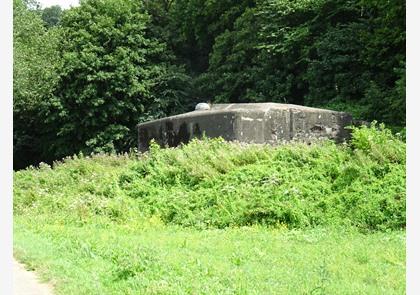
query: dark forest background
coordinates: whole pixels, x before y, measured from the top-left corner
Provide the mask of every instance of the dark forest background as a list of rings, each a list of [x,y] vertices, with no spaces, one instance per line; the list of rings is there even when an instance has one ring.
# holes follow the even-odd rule
[[[136,123],[191,110],[197,102],[274,102],[306,105],[350,112],[355,118],[368,121],[377,120],[396,130],[402,130],[405,125],[405,1],[367,0],[299,0],[295,1],[277,0],[82,0],[80,6],[66,10],[56,6],[42,9],[35,0],[14,0],[14,168],[18,169],[41,162],[48,162],[81,152],[87,154],[94,152],[124,152],[136,146]]]

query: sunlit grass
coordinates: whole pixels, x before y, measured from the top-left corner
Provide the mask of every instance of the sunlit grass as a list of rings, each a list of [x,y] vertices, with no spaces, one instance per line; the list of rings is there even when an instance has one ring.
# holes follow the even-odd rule
[[[102,225],[93,223],[82,227],[74,226],[37,224],[35,219],[29,222],[21,218],[15,218],[15,255],[21,260],[30,265],[54,283],[58,294],[405,294],[405,231],[396,231],[384,233],[363,234],[353,230],[319,228],[308,230],[271,229],[259,226],[237,228],[200,230],[154,224],[136,225]]]

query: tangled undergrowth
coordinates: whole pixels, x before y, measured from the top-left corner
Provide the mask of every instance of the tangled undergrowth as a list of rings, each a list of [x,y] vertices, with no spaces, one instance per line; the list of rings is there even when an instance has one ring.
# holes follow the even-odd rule
[[[329,141],[318,142],[311,145],[292,143],[275,147],[267,145],[247,145],[226,142],[221,139],[194,140],[188,144],[178,148],[161,149],[154,143],[149,153],[142,154],[75,156],[56,163],[52,167],[42,163],[39,168],[30,168],[14,173],[14,205],[15,215],[38,218],[42,216],[49,223],[85,224],[94,219],[105,224],[131,222],[154,218],[164,223],[199,228],[223,228],[257,224],[295,228],[304,228],[320,226],[352,226],[364,231],[382,231],[405,228],[405,152],[406,146],[404,141],[384,127],[373,125],[353,129],[352,138],[348,143],[338,145]]]

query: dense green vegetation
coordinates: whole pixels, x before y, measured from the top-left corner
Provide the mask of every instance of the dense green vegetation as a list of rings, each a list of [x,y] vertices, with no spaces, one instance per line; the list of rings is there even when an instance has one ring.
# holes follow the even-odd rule
[[[203,228],[214,227],[221,228],[257,224],[272,225],[283,224],[290,228],[302,228],[320,225],[350,225],[366,231],[373,230],[402,229],[405,225],[405,143],[393,136],[390,131],[363,127],[354,131],[354,138],[350,146],[338,146],[331,142],[322,142],[310,146],[299,143],[276,147],[268,146],[243,146],[218,140],[194,141],[178,149],[161,149],[155,144],[150,152],[141,156],[94,156],[90,158],[76,157],[57,164],[52,168],[44,163],[39,169],[32,168],[15,173],[14,208],[16,214],[43,215],[49,218],[63,219],[66,223],[83,224],[93,218],[101,217],[118,222],[124,222],[134,218],[158,216],[164,223]]]
[[[60,33],[57,29],[46,30],[43,21],[35,11],[29,9],[19,0],[14,0],[14,23],[13,40],[14,44],[13,69],[13,118],[14,164],[15,168],[21,168],[31,163],[35,164],[47,156],[42,152],[42,134],[49,131],[43,130],[46,114],[45,110],[53,97],[52,93],[59,78],[57,73],[60,61],[58,49]]]
[[[240,0],[81,0],[80,6],[65,10],[57,6],[42,9],[36,0],[14,0],[14,256],[54,284],[57,294],[405,294],[405,150],[405,2],[401,0]],[[222,102],[271,102],[290,103],[348,111],[357,119],[374,122],[368,126],[353,128],[351,141],[337,145],[329,141],[319,141],[309,145],[297,142],[277,146],[230,143],[217,139],[195,140],[178,148],[162,149],[153,142],[149,152],[137,155],[135,125],[140,122],[191,110],[198,101]],[[375,121],[385,122],[391,131]]]
[[[350,143],[339,145],[326,141],[308,145],[293,143],[281,146],[245,145],[224,142],[218,139],[195,141],[178,148],[161,149],[155,144],[147,154],[74,156],[52,166],[44,164],[14,173],[15,255],[55,283],[60,294],[216,294],[356,294],[400,294],[405,292],[405,142],[381,125],[355,129]]]
[[[62,11],[56,7],[41,9],[35,0],[14,0],[14,158],[16,170],[43,161],[48,163],[69,155],[102,151],[127,151],[135,145],[134,126],[139,122],[189,110],[199,101],[226,102],[287,102],[350,111],[358,119],[377,120],[399,128],[405,125],[405,1],[327,0],[256,0],[228,1],[200,0],[150,0],[133,1],[111,0],[81,0],[81,6]]]
[[[14,256],[54,284],[57,294],[401,294],[405,293],[405,102],[405,2],[401,0],[240,0],[81,0],[80,6],[65,10],[57,6],[42,9],[36,0],[14,0],[14,222]],[[353,128],[351,141],[339,145],[322,140],[309,145],[296,142],[278,146],[229,143],[219,139],[195,140],[178,148],[164,149],[153,143],[149,152],[139,155],[133,150],[136,140],[135,125],[140,122],[191,110],[196,102],[272,102],[291,103],[349,111],[357,119],[373,122],[369,127]],[[392,132],[374,120],[392,127]]]
[[[209,98],[224,102],[275,101],[317,106],[326,106],[350,111],[366,120],[378,119],[396,124],[404,124],[405,118],[404,76],[405,46],[405,10],[404,1],[328,1],[324,0],[304,1],[290,1],[271,0],[257,2],[256,7],[245,11],[241,16],[237,18],[232,29],[228,29],[217,37],[210,56],[208,70],[200,78],[206,94]]]

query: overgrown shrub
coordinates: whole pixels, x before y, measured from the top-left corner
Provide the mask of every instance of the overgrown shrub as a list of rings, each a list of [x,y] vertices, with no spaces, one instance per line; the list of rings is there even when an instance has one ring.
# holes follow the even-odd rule
[[[167,223],[203,228],[214,227],[219,228],[259,224],[275,226],[281,224],[294,228],[335,225],[354,226],[362,230],[380,230],[405,228],[405,143],[382,125],[354,128],[352,140],[347,144],[337,145],[329,141],[308,145],[296,142],[279,146],[237,144],[215,139],[194,140],[188,144],[177,148],[162,149],[156,144],[152,144],[150,152],[140,155],[98,155],[86,158],[78,156],[50,166],[43,165],[38,169],[32,168],[15,173],[14,194],[14,204],[15,214],[31,216],[41,214],[55,222],[68,222],[83,223],[92,218],[102,219],[106,222],[124,222],[156,217]]]

